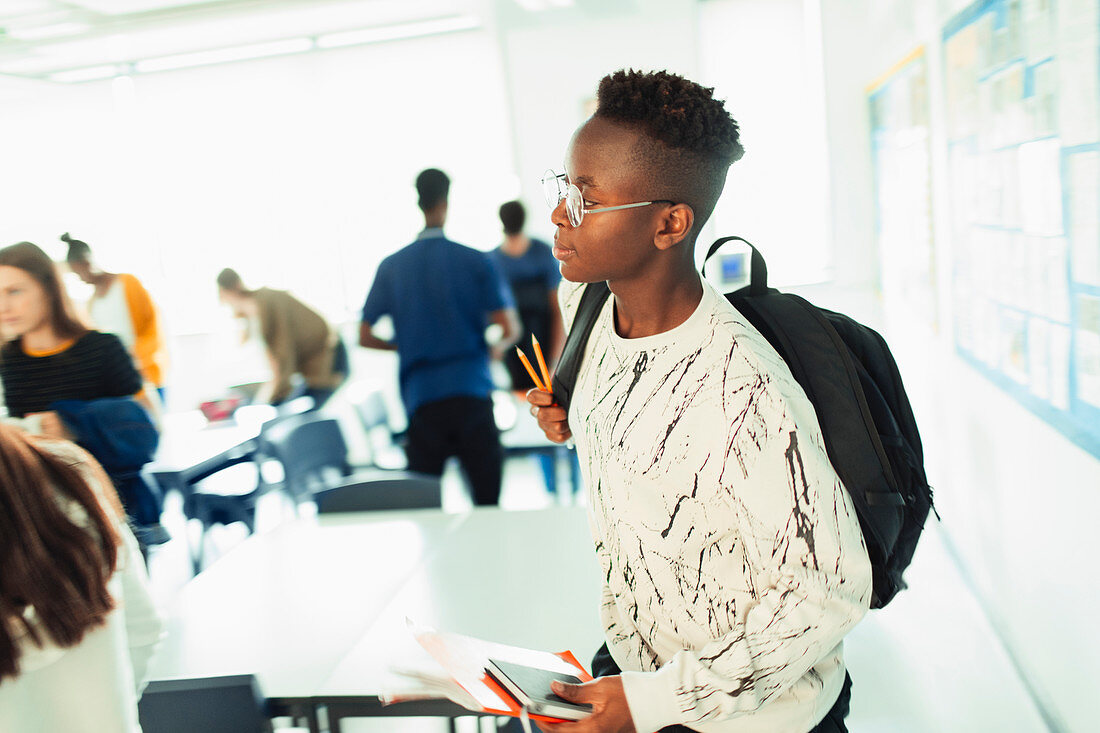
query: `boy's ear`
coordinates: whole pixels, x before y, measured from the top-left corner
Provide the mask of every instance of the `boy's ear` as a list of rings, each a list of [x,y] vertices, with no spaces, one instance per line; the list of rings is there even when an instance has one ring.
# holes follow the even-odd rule
[[[672,206],[665,210],[660,220],[658,228],[654,235],[654,245],[661,250],[666,250],[670,249],[685,239],[691,230],[694,222],[694,212],[689,205],[680,203]]]

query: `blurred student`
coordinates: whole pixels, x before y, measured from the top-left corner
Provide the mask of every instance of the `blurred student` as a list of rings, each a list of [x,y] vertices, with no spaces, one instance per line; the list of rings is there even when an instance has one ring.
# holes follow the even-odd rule
[[[263,342],[270,362],[272,377],[261,389],[256,400],[276,405],[301,396],[310,396],[314,402],[314,409],[321,408],[349,376],[349,363],[346,348],[336,331],[322,315],[287,292],[264,287],[254,290],[247,289],[237,271],[225,268],[217,276],[220,300],[230,306],[235,316],[245,319],[248,324],[247,338],[255,327]],[[305,384],[296,389],[291,378],[299,374]]]
[[[156,429],[151,420],[152,406],[142,393],[143,383],[132,359],[116,335],[91,330],[77,319],[53,261],[35,244],[24,242],[0,249],[0,321],[7,341],[0,349],[0,377],[9,418],[19,419],[23,429],[49,437],[76,440],[108,468],[130,516],[144,528],[158,524],[161,506],[159,495],[140,477],[140,467],[151,458],[156,446]],[[142,440],[138,445],[128,440],[134,435]]]
[[[562,305],[568,323],[574,318],[586,283],[606,283],[611,293],[592,329],[568,409],[552,405],[553,396],[533,389],[527,394],[548,437],[560,443],[574,436],[589,490],[591,531],[604,585],[600,611],[607,642],[592,662],[595,682],[554,688],[566,700],[593,704],[593,714],[579,723],[539,726],[547,731],[581,733],[609,731],[841,733],[852,687],[844,663],[843,638],[868,611],[872,589],[870,564],[855,509],[827,455],[814,408],[782,359],[753,326],[697,272],[694,245],[721,194],[729,168],[743,153],[738,126],[712,90],[668,72],[618,71],[600,80],[596,113],[576,130],[566,151],[565,173],[546,177],[556,232],[554,254],[562,264]]]
[[[148,292],[133,274],[106,272],[96,265],[89,245],[82,241],[73,239],[66,233],[59,238],[68,244],[67,262],[70,269],[84,282],[96,288],[87,306],[93,323],[103,331],[117,335],[135,360],[145,381],[153,385],[163,400],[164,394],[164,374],[167,363],[165,340],[157,310]]]
[[[12,427],[0,424],[0,554],[4,564],[0,579],[0,731],[31,733],[104,733],[139,733],[137,702],[144,687],[148,663],[161,634],[162,624],[150,596],[141,556],[109,479],[89,455],[71,443],[31,437]]]
[[[471,486],[475,505],[496,505],[500,495],[503,455],[493,411],[490,348],[497,359],[518,338],[518,324],[510,293],[488,255],[445,238],[443,228],[447,216],[450,178],[438,169],[426,169],[417,176],[416,186],[426,225],[417,240],[382,261],[364,305],[360,333],[360,346],[398,352],[400,391],[409,420],[406,448],[410,470],[441,476],[447,458],[457,456]],[[386,314],[392,318],[395,334],[394,342],[382,340],[371,331],[375,323]],[[484,333],[490,322],[501,326],[500,339],[490,347]]]
[[[537,338],[552,372],[564,342],[562,320],[557,291],[561,279],[559,264],[553,255],[550,245],[541,240],[529,237],[524,231],[526,212],[521,201],[510,201],[500,205],[499,214],[505,237],[504,242],[490,253],[509,285],[515,301],[521,325],[520,346],[530,353],[533,336]],[[532,387],[531,378],[514,350],[510,350],[502,356],[513,391],[525,393]],[[558,493],[556,457],[541,452],[537,457],[548,491]],[[570,471],[574,493],[579,492],[581,484],[579,463],[575,451],[569,451]]]
[[[547,243],[528,236],[524,231],[526,212],[521,201],[509,201],[500,206],[499,213],[505,236],[504,243],[489,253],[509,285],[515,301],[522,329],[517,343],[528,350],[533,334],[539,341],[547,359],[551,364],[557,359],[563,344],[562,320],[557,295],[557,288],[561,279],[559,265]],[[504,354],[504,362],[510,378],[512,390],[526,392],[531,388],[531,379],[515,352]]]
[[[52,260],[35,244],[23,242],[0,249],[0,323],[8,340],[0,349],[0,377],[3,381],[5,401],[10,417],[36,416],[41,420],[46,433],[52,437],[65,437],[57,428],[56,415],[50,415],[52,403],[61,400],[86,400],[137,395],[142,389],[142,379],[117,335],[91,330],[78,320]]]

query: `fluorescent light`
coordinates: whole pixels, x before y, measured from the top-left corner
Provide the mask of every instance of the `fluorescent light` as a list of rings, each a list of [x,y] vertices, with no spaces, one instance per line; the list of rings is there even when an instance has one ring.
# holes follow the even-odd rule
[[[120,74],[133,72],[146,73],[195,67],[304,52],[319,48],[324,49],[427,36],[474,29],[481,27],[479,20],[470,14],[324,34],[314,39],[301,37],[269,42],[239,45],[202,51],[173,54],[137,60],[133,64],[117,63],[76,68],[51,74],[49,78],[54,81],[69,83],[109,78]]]
[[[114,64],[76,69],[54,73],[49,76],[50,81],[65,83],[73,83],[111,78],[121,73],[119,65]]]
[[[110,15],[120,15],[173,8],[188,5],[200,4],[209,0],[70,0],[70,3],[89,10]]]
[[[317,37],[316,42],[317,47],[325,49],[425,36],[474,29],[481,25],[475,16],[463,15],[417,22],[367,28],[358,30],[325,34]]]
[[[516,4],[526,11],[533,12],[539,12],[555,8],[568,8],[574,6],[576,0],[515,0]]]
[[[138,61],[133,65],[137,72],[149,72],[170,70],[289,54],[311,50],[315,46],[310,38],[296,38],[279,41],[239,46],[214,50],[165,56]]]
[[[84,23],[72,22],[65,22],[46,25],[19,27],[12,27],[7,29],[6,35],[21,41],[32,41],[49,39],[80,34],[90,30],[90,26]]]

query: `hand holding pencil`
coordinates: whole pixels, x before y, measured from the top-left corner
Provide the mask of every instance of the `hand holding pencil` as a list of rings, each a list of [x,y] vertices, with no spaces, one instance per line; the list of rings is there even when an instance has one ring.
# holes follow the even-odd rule
[[[564,443],[572,437],[567,421],[567,413],[562,407],[554,403],[552,391],[552,380],[543,354],[537,338],[532,335],[532,344],[541,374],[536,371],[525,354],[517,346],[517,352],[522,363],[537,387],[527,393],[527,400],[532,406],[531,411],[547,438],[556,443]]]
[[[529,360],[520,347],[515,347],[520,360],[537,388],[544,392],[552,393],[552,381],[539,343],[536,337],[532,333],[532,344],[541,373],[541,379]]]

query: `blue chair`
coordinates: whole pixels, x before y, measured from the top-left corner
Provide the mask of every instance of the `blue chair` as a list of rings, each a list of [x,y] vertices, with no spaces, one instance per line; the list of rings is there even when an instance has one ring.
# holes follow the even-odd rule
[[[197,575],[204,566],[205,534],[215,524],[227,525],[237,522],[243,523],[250,534],[255,530],[255,510],[258,499],[268,492],[284,488],[284,482],[270,482],[265,477],[264,465],[273,459],[264,453],[265,436],[269,431],[284,432],[291,426],[317,417],[307,414],[284,414],[265,422],[257,439],[240,448],[231,456],[219,460],[192,478],[193,484],[185,482],[178,472],[153,472],[163,491],[178,489],[184,498],[184,513],[188,518],[198,520],[202,528],[197,548],[191,548],[193,571]]]
[[[298,503],[312,499],[314,493],[340,483],[351,471],[347,458],[347,447],[337,420],[314,413],[309,413],[265,428],[260,438],[260,452],[264,455],[279,461],[283,468],[282,490]]]
[[[368,449],[367,466],[388,470],[399,470],[407,467],[407,461],[390,425],[388,410],[382,392],[374,391],[352,405],[365,434]]]
[[[367,511],[430,508],[442,508],[442,486],[440,477],[405,471],[377,471],[368,473],[357,473],[339,485],[314,493],[314,500],[319,514]]]
[[[138,705],[140,724],[144,733],[268,733],[272,730],[268,717],[266,701],[253,674],[232,676],[152,681],[147,686]]]

